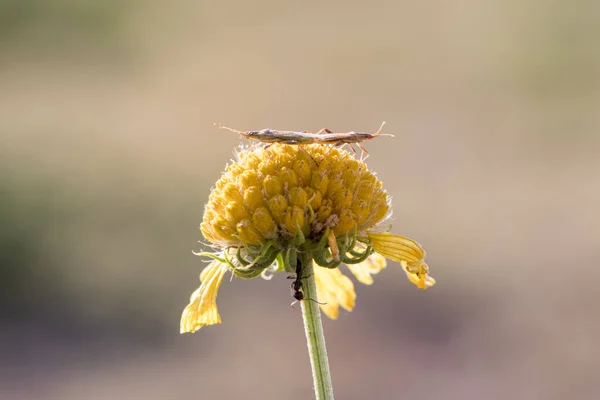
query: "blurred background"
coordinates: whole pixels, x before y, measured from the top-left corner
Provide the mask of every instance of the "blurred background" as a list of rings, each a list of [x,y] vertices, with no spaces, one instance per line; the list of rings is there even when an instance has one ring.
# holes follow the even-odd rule
[[[301,316],[290,308],[289,283],[282,274],[271,281],[224,280],[217,303],[224,323],[189,335],[179,335],[179,319],[204,265],[191,251],[202,249],[199,225],[210,190],[241,141],[238,135],[212,127],[214,121],[242,130],[268,128],[301,130],[374,131],[385,119],[387,132],[397,135],[366,143],[369,167],[376,171],[394,200],[394,231],[423,243],[437,286],[423,293],[410,284],[398,264],[392,263],[368,287],[355,283],[358,296],[356,310],[324,323],[336,396],[341,399],[600,399],[600,292],[598,288],[600,247],[600,3],[592,1],[327,1],[154,1],[0,0],[0,399],[310,399],[312,383]]]

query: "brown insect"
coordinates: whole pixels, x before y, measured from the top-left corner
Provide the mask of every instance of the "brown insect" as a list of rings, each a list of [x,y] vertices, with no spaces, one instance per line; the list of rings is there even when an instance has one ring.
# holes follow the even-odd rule
[[[389,136],[393,137],[394,135],[380,133],[385,123],[384,121],[376,133],[360,132],[353,131],[341,133],[335,133],[325,127],[316,133],[289,131],[281,131],[270,129],[266,129],[254,131],[241,131],[226,127],[220,124],[214,123],[218,128],[228,130],[239,134],[246,138],[257,141],[270,144],[277,143],[292,145],[319,144],[331,144],[335,146],[341,146],[347,143],[355,154],[356,152],[352,145],[355,144],[360,148],[362,152],[368,155],[368,151],[360,145],[360,142],[373,139],[379,136]]]

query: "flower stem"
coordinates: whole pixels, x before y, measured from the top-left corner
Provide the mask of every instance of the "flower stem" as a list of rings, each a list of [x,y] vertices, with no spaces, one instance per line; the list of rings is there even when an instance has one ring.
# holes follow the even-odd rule
[[[317,296],[312,259],[309,252],[303,257],[301,254],[297,262],[302,263],[301,269],[302,273],[302,291],[305,299],[302,303],[302,311],[307,343],[311,365],[315,392],[315,396],[317,400],[332,400],[334,397],[323,330],[319,306],[316,302],[307,299],[317,300]]]

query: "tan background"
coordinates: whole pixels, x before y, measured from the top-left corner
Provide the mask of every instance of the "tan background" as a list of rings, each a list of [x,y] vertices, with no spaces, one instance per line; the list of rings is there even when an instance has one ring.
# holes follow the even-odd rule
[[[213,128],[214,121],[236,128],[375,130],[384,119],[387,132],[397,135],[368,143],[369,167],[378,172],[394,200],[394,231],[424,243],[437,286],[425,293],[414,288],[395,263],[378,276],[372,288],[357,284],[357,309],[325,324],[334,385],[338,399],[600,399],[600,328],[598,287],[600,252],[600,3],[548,1],[257,1],[84,1],[1,0],[0,7],[0,389],[1,399],[308,399],[313,395],[300,315],[290,309],[289,283],[282,275],[271,281],[224,281],[217,299],[224,323],[184,337],[178,334],[180,312],[197,284],[202,262],[190,252],[201,248],[198,227],[209,191],[240,141],[236,135]]]

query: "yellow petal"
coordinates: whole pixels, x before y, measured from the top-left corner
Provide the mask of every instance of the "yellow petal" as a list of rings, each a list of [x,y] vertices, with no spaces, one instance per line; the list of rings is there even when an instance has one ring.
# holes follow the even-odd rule
[[[430,277],[428,274],[428,268],[427,264],[423,262],[409,263],[405,261],[402,261],[401,264],[403,268],[407,275],[408,279],[420,289],[426,289],[433,286],[436,282],[434,278]]]
[[[317,291],[318,302],[327,303],[320,306],[323,312],[331,319],[337,319],[340,305],[349,312],[354,308],[356,296],[352,282],[347,276],[343,275],[338,268],[331,269],[315,266],[314,272]]]
[[[368,237],[376,252],[393,261],[401,262],[404,261],[412,262],[422,260],[425,258],[425,252],[421,246],[417,242],[407,238],[389,233],[390,232],[372,233],[368,232]]]
[[[203,282],[207,280],[207,277],[210,272],[213,268],[213,266],[212,264],[217,260],[211,260],[211,262],[204,268],[200,274],[200,282]]]
[[[409,280],[419,288],[423,289],[427,289],[435,284],[435,280],[428,275],[429,271],[428,265],[424,261],[426,254],[423,248],[415,241],[411,239],[389,233],[390,232],[372,233],[368,233],[371,244],[376,252],[394,261],[400,262],[407,275]]]
[[[377,274],[386,267],[386,259],[381,255],[377,253],[374,253],[364,261],[360,263],[356,264],[348,264],[347,266],[357,279],[360,282],[366,285],[370,285],[373,284],[373,279],[371,275]]]
[[[190,298],[190,302],[185,308],[182,314],[180,328],[180,333],[194,332],[205,326],[221,323],[221,319],[216,306],[216,300],[218,289],[225,273],[228,269],[227,265],[222,263],[217,260],[213,260],[201,273],[201,286],[193,292]]]

